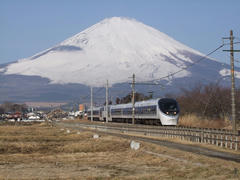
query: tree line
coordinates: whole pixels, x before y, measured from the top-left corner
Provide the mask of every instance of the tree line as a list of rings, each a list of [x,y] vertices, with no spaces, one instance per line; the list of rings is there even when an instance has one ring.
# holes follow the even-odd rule
[[[20,104],[8,102],[4,102],[4,103],[0,105],[0,114],[11,113],[19,112],[24,113],[25,113],[29,110],[28,109],[26,104]]]
[[[209,84],[211,85],[199,85],[190,90],[183,89],[181,95],[177,96],[176,98],[180,106],[181,110],[181,114],[189,114],[193,113],[199,116],[206,117],[214,118],[217,119],[227,117],[231,117],[231,89],[226,87],[222,87],[218,85],[214,84]],[[240,89],[236,89],[235,101],[236,105],[236,111],[237,117],[240,117]]]

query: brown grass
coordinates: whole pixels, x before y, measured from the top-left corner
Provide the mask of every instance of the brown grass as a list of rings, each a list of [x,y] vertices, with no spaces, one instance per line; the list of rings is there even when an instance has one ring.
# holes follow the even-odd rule
[[[75,133],[67,133],[67,130],[62,132],[55,128],[36,126],[26,127],[12,126],[8,126],[0,131],[0,153],[8,154],[17,153],[40,153],[45,154],[66,153],[87,152],[122,151],[129,146],[127,144],[125,141],[121,141],[108,139],[95,139],[93,144],[91,140],[92,138],[92,133],[84,133],[80,136]]]
[[[75,131],[70,130],[67,134],[67,130],[55,127],[49,127],[44,124],[39,125],[25,126],[0,126],[0,179],[201,179],[205,178],[214,179],[226,179],[228,178],[235,179],[240,175],[232,172],[240,172],[239,163],[236,163],[202,156],[145,143],[141,143],[141,148],[137,152],[129,148],[130,141],[125,139],[103,135],[98,139],[92,139],[93,133],[84,131],[79,134]]]
[[[230,121],[229,119],[225,117],[221,119],[211,119],[204,117],[200,117],[194,114],[188,114],[186,115],[180,116],[179,123],[179,125],[184,126],[193,127],[210,128],[229,128],[230,126]]]

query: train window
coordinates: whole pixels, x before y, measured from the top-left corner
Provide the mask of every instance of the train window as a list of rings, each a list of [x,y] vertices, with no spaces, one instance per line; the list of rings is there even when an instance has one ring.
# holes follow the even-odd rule
[[[122,111],[123,115],[131,115],[132,113],[132,108],[124,108],[120,111]],[[137,107],[136,106],[135,111],[136,114],[139,113],[140,109]]]
[[[179,110],[178,105],[176,101],[172,99],[161,99],[159,102],[159,106],[161,111],[165,113],[168,112],[170,113],[173,112],[179,113]]]
[[[151,106],[151,114],[156,114],[156,106]]]
[[[121,115],[122,109],[112,109],[111,111],[112,115]]]
[[[148,106],[138,107],[136,112],[138,113],[136,114],[142,114],[140,115],[144,114],[146,115],[149,114],[156,114],[156,106],[154,105],[152,106]]]
[[[99,113],[99,111],[93,111],[93,115],[98,115]]]

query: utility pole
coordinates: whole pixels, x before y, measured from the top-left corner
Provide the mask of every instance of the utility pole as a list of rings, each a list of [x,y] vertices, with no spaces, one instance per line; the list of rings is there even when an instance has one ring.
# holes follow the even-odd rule
[[[230,50],[231,66],[231,90],[232,106],[232,116],[233,130],[236,135],[236,121],[235,100],[235,84],[234,67],[234,54],[233,50],[234,52],[233,45],[233,32],[231,29],[230,34]]]
[[[236,107],[235,100],[235,82],[234,65],[234,52],[240,52],[239,50],[234,50],[233,45],[234,36],[233,38],[233,32],[234,31],[230,30],[230,37],[224,38],[222,39],[229,39],[230,41],[230,50],[224,50],[222,51],[226,51],[230,52],[231,70],[231,99],[232,115],[232,129],[234,134],[238,133],[237,132],[236,123],[236,112],[235,105]]]
[[[108,81],[107,79],[106,88],[106,107],[105,105],[106,109],[106,123],[108,123]]]
[[[133,75],[132,79],[133,77],[132,84],[132,124],[135,124],[135,74],[133,74]]]
[[[160,84],[154,83],[143,83],[145,82],[136,83],[135,79],[135,75],[134,73],[132,77],[129,78],[132,78],[132,83],[128,83],[131,84],[132,90],[132,124],[135,124],[135,85],[158,85],[162,86],[163,89],[164,87],[164,86]]]
[[[91,86],[91,123],[93,120],[93,88]]]

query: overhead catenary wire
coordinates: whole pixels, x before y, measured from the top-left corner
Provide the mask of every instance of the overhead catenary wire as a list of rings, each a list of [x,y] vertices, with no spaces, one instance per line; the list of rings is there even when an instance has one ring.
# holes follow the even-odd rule
[[[237,62],[237,65],[238,63],[240,68],[240,60],[235,58],[234,56],[234,62]],[[230,59],[230,55],[226,55],[229,57]]]
[[[240,40],[240,38],[238,37],[236,37],[234,38]]]
[[[80,102],[80,101],[85,99],[85,101],[86,99],[88,103],[89,101],[89,97],[90,99],[91,94],[88,94],[88,95],[77,98],[79,99],[72,102],[75,104],[77,103],[75,102]],[[95,93],[93,90],[93,94],[96,95],[97,94],[105,88],[103,87],[99,88]],[[98,98],[93,98],[96,99],[100,99]]]
[[[240,68],[240,60],[233,59],[237,62],[237,63]]]
[[[173,77],[175,75],[187,69],[200,62],[204,59],[205,59],[209,56],[217,51],[226,45],[229,45],[229,43],[223,43],[223,44],[219,46],[215,49],[199,59],[191,64],[175,72],[171,73],[168,74],[168,75],[155,79],[147,81],[136,82],[135,84],[138,85],[161,85],[161,87],[164,87],[164,85],[157,83],[152,83],[152,82],[161,80],[162,79]],[[218,83],[217,83],[218,85],[219,81],[227,77],[225,76],[221,77],[218,81],[217,79]],[[240,43],[240,42],[236,42],[233,44],[237,44]],[[213,81],[211,80],[207,80],[211,82]],[[131,84],[130,82],[129,84]]]
[[[163,79],[170,78],[179,73],[191,67],[205,59],[209,56],[217,51],[223,47],[227,45],[230,45],[230,43],[223,43],[223,44],[217,47],[217,48],[210,52],[206,55],[202,57],[196,61],[189,65],[183,68],[182,68],[179,70],[172,73],[169,73],[168,75],[155,79],[147,81],[136,82],[136,84],[141,84],[149,82],[158,81]],[[240,44],[240,42],[235,42],[232,44]],[[154,85],[158,85],[158,83],[154,83],[156,84],[152,84]]]
[[[173,73],[170,73],[166,76],[156,79],[148,81],[136,82],[136,84],[143,85],[161,85],[161,88],[163,88],[166,86],[161,84],[154,82],[156,83],[149,83],[155,81],[159,81],[159,80],[172,77],[176,74],[181,72],[189,68],[198,63],[209,56],[210,55],[222,48],[224,46],[229,45],[229,43],[224,43],[212,51],[210,52],[206,55],[188,66],[183,68],[182,69],[177,71]],[[214,81],[214,82],[211,80],[207,79],[210,82],[215,83],[217,80],[217,84],[221,83],[219,82],[221,81],[227,77],[228,76],[221,76],[223,77],[219,77],[221,78]],[[233,44],[239,44],[240,42],[236,42]],[[203,78],[205,79],[207,78]]]
[[[220,49],[224,46],[226,45],[224,44],[221,45],[212,51],[210,52],[206,55],[202,57],[196,61],[189,65],[185,67],[180,69],[180,70],[174,72],[162,77],[155,79],[152,80],[139,82],[140,83],[145,83],[149,82],[158,81],[164,79],[169,78],[189,68],[193,66],[198,63],[204,59],[205,59],[210,55],[214,53]]]
[[[161,77],[151,80],[146,81],[136,82],[136,85],[161,85],[161,87],[164,87],[164,85],[157,83],[153,83],[151,82],[158,81],[159,81],[163,79],[170,78],[179,73],[191,67],[205,59],[209,56],[217,51],[223,47],[223,46],[230,45],[230,43],[223,43],[223,44],[217,47],[217,48],[210,52],[206,55],[202,57],[196,61],[195,61],[189,65],[180,69],[181,70],[176,71],[172,73],[169,73],[168,75]],[[89,94],[86,96],[82,97],[82,99],[86,99],[90,97],[90,94]],[[98,91],[93,94],[95,94],[99,93],[103,88],[104,90],[104,87],[101,87]],[[240,42],[234,42],[234,44],[239,44]]]
[[[233,42],[233,44],[240,44],[240,42]],[[224,43],[224,47],[226,45],[230,45],[230,43]]]

